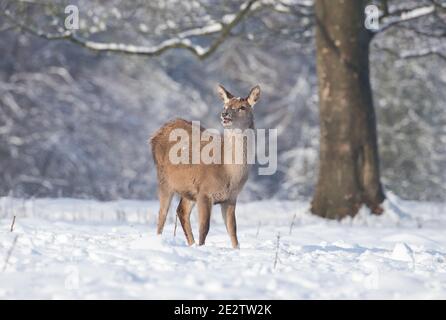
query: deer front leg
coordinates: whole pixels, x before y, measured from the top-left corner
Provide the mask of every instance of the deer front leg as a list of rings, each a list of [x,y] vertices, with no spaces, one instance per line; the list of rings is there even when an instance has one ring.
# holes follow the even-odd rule
[[[167,215],[169,209],[173,194],[169,189],[164,186],[160,185],[162,186],[159,186],[159,198],[160,206],[158,219],[157,232],[158,235],[162,234],[162,233],[165,223]]]
[[[231,203],[224,203],[221,205],[222,211],[223,216],[226,216],[225,222],[227,231],[230,237],[233,249],[234,248],[239,248],[239,245],[237,237],[236,228],[236,223],[235,210],[236,206],[235,202]]]
[[[194,244],[194,238],[190,222],[190,217],[192,209],[194,205],[194,202],[183,197],[182,197],[179,203],[177,210],[177,214],[181,223],[187,242],[189,246],[193,244]]]
[[[212,206],[212,202],[210,198],[206,196],[199,196],[197,200],[198,209],[199,227],[199,245],[203,245],[205,244],[205,240],[209,230],[211,210]]]

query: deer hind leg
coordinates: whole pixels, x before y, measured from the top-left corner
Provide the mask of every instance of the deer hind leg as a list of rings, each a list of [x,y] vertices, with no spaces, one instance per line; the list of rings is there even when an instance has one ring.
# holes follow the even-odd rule
[[[237,237],[235,210],[236,206],[235,203],[222,203],[221,205],[222,213],[225,222],[226,228],[231,240],[232,246],[234,248],[239,248],[239,245]]]
[[[205,240],[209,230],[211,210],[212,208],[212,201],[209,197],[205,196],[199,196],[197,200],[198,207],[199,229],[199,245],[203,245],[205,244]]]
[[[171,202],[173,194],[174,193],[165,186],[160,185],[159,188],[159,194],[158,192],[160,205],[159,213],[157,231],[157,235],[162,234],[162,233],[165,223],[167,215]]]
[[[224,223],[225,226],[227,231],[228,231],[227,226],[227,207],[226,203],[222,203],[221,206],[221,212]]]
[[[177,214],[186,237],[187,242],[189,246],[193,244],[194,244],[194,237],[192,231],[190,220],[190,215],[195,203],[194,202],[183,197],[182,197],[177,208]]]

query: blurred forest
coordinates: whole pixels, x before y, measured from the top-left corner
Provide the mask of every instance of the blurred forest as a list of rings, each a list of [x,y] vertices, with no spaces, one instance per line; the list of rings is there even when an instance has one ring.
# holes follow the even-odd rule
[[[241,196],[242,200],[270,198],[288,199],[309,198],[313,192],[317,176],[319,140],[318,103],[312,1],[263,1],[231,31],[227,38],[207,59],[198,59],[188,50],[169,50],[158,56],[104,52],[87,49],[72,40],[47,36],[63,32],[64,6],[75,3],[80,9],[80,35],[95,41],[126,43],[142,46],[154,46],[189,29],[188,39],[203,47],[215,38],[212,28],[219,21],[229,21],[243,1],[142,1],[94,0],[66,1],[0,0],[0,195],[47,197],[92,197],[103,200],[122,198],[156,199],[156,182],[154,166],[147,143],[149,136],[167,120],[177,117],[202,121],[203,126],[220,128],[219,115],[221,104],[215,92],[216,84],[220,83],[236,94],[246,93],[255,84],[262,86],[262,97],[256,108],[256,128],[278,128],[278,172],[272,176],[251,176]],[[414,19],[376,35],[371,46],[371,77],[377,119],[382,182],[385,188],[407,199],[441,201],[446,200],[446,57],[445,15],[439,14],[424,20]],[[390,1],[392,11],[429,4],[433,1],[395,1]],[[423,54],[428,48],[435,48],[434,54]],[[202,26],[211,26],[205,35]],[[441,26],[434,30],[433,23]]]

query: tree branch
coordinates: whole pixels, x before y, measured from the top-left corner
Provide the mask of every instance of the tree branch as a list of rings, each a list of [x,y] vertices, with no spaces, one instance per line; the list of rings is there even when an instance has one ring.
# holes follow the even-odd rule
[[[426,48],[426,49],[418,51],[414,51],[404,52],[400,55],[400,59],[411,59],[424,57],[433,55],[438,57],[446,61],[446,55],[441,52],[435,48]]]
[[[71,31],[66,31],[59,33],[48,33],[38,29],[19,22],[6,10],[2,13],[11,23],[29,33],[47,40],[66,40],[91,50],[98,52],[109,52],[129,54],[134,55],[157,56],[171,49],[185,49],[189,51],[200,59],[204,59],[216,51],[218,48],[230,34],[233,29],[247,16],[253,6],[258,0],[249,0],[240,6],[240,11],[236,13],[230,21],[225,23],[224,21],[200,28],[193,29],[180,33],[174,38],[168,39],[155,46],[141,46],[122,43],[112,43],[95,41],[82,37]],[[219,32],[218,37],[206,48],[195,44],[187,37],[209,35]]]
[[[446,55],[435,48],[428,48],[417,51],[407,51],[402,53],[398,53],[387,47],[382,47],[376,46],[377,49],[381,50],[390,54],[399,60],[404,60],[420,58],[429,56],[433,55],[438,57],[446,61]]]
[[[427,5],[429,6],[415,7],[417,8],[398,10],[390,13],[388,7],[385,7],[384,13],[380,18],[380,23],[384,24],[378,31],[379,34],[401,23],[410,21],[433,14],[436,9],[436,5]]]

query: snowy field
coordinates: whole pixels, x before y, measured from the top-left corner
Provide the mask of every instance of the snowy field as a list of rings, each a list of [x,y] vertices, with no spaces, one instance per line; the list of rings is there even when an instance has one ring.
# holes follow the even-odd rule
[[[323,220],[308,214],[308,203],[268,201],[239,204],[237,213],[240,250],[233,250],[222,222],[219,208],[215,207],[206,246],[187,247],[180,225],[174,237],[174,216],[172,208],[162,237],[155,236],[158,202],[126,201],[106,202],[66,199],[46,199],[28,200],[0,198],[0,299],[165,299],[169,298],[206,299],[378,299],[446,299],[446,209],[444,204],[402,201],[391,194],[385,204],[386,212],[382,217],[370,216],[365,209],[354,219],[346,219],[340,222]],[[194,233],[197,238],[196,210],[193,214]],[[10,232],[13,214],[16,215],[14,231]]]

